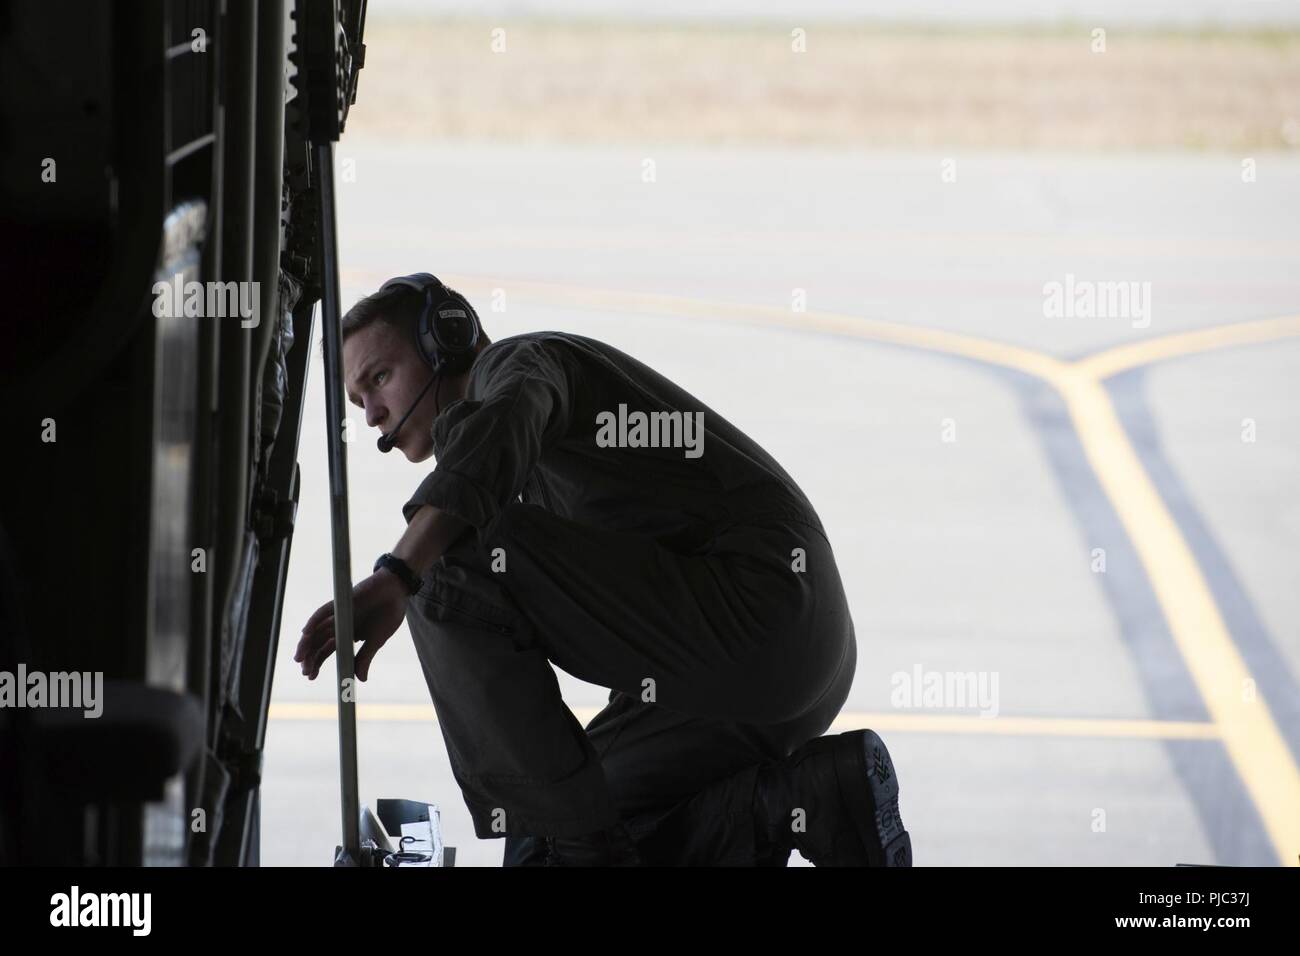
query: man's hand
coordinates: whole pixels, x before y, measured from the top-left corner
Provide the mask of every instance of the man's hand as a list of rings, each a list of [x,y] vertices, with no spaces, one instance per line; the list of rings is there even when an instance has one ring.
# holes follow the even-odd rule
[[[401,579],[389,571],[381,569],[356,585],[353,592],[354,640],[364,642],[356,657],[356,675],[362,682],[367,679],[370,661],[403,621],[409,595]],[[456,538],[469,527],[465,521],[430,505],[424,505],[415,512],[392,552],[422,576]],[[321,666],[335,650],[334,602],[330,601],[319,608],[307,621],[293,659],[302,664],[302,673],[314,680]]]
[[[364,682],[367,678],[370,661],[397,629],[404,619],[408,595],[402,582],[395,574],[381,569],[358,583],[353,591],[354,640],[364,642],[355,659],[356,676]],[[321,666],[336,649],[334,603],[330,601],[320,607],[309,619],[305,625],[293,659],[302,664],[302,673],[314,681]]]

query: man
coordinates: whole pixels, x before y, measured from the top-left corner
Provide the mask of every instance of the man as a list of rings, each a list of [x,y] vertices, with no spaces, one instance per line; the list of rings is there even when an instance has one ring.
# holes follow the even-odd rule
[[[888,751],[871,730],[821,737],[847,699],[857,663],[853,627],[830,545],[813,507],[780,464],[734,426],[641,362],[595,339],[549,331],[489,342],[469,302],[426,273],[391,281],[353,307],[341,322],[347,396],[410,462],[438,461],[403,508],[408,529],[353,593],[358,678],[365,680],[376,651],[407,618],[454,771],[479,838],[506,837],[504,865],[785,865],[793,848],[816,865],[911,865],[910,839],[897,813],[897,783]],[[562,701],[552,664],[611,691],[607,705],[584,730]],[[313,680],[334,648],[332,601],[309,618],[294,658]]]

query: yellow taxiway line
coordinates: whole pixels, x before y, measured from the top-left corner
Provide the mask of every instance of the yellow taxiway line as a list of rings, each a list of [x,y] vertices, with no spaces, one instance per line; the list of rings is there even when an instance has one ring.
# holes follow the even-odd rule
[[[1100,381],[1127,370],[1159,361],[1212,350],[1262,343],[1300,336],[1300,315],[1242,322],[1162,336],[1104,350],[1079,360],[1073,367],[1082,375]]]
[[[986,718],[977,715],[894,712],[866,712],[844,711],[837,716],[831,727],[835,732],[867,728],[884,731],[944,734],[1093,737],[1149,739],[1220,739],[1217,726],[1209,722],[1187,722],[1140,719],[1031,717],[1001,716]],[[364,722],[409,722],[435,724],[438,718],[432,705],[386,703],[358,703],[357,719]],[[277,702],[270,705],[270,720],[333,722],[337,715],[336,707],[327,703],[305,702]],[[600,710],[595,707],[576,707],[571,709],[579,722],[588,723]]]

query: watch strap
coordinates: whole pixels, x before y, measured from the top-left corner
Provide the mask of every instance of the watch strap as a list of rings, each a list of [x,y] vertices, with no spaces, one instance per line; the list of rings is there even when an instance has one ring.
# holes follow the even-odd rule
[[[401,579],[409,594],[414,594],[422,588],[423,581],[405,561],[386,551],[376,560],[373,569],[377,573],[381,568],[391,571]]]

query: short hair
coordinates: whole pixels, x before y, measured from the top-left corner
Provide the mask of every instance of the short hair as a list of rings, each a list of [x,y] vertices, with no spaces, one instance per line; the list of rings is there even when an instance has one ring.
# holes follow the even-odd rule
[[[349,336],[377,322],[385,323],[398,330],[403,338],[418,354],[420,350],[417,341],[415,328],[425,304],[425,293],[408,286],[396,286],[387,290],[378,291],[362,298],[345,313],[341,320],[340,344],[346,341]],[[454,299],[460,300],[472,313],[472,307],[462,294],[448,286],[444,286]],[[480,323],[479,330],[479,349],[492,342]],[[322,357],[324,343],[322,338]]]
[[[345,341],[352,334],[378,321],[392,326],[405,333],[408,340],[414,343],[415,325],[424,306],[424,295],[411,287],[398,286],[387,290],[378,291],[362,298],[347,311],[341,321],[341,341]]]

